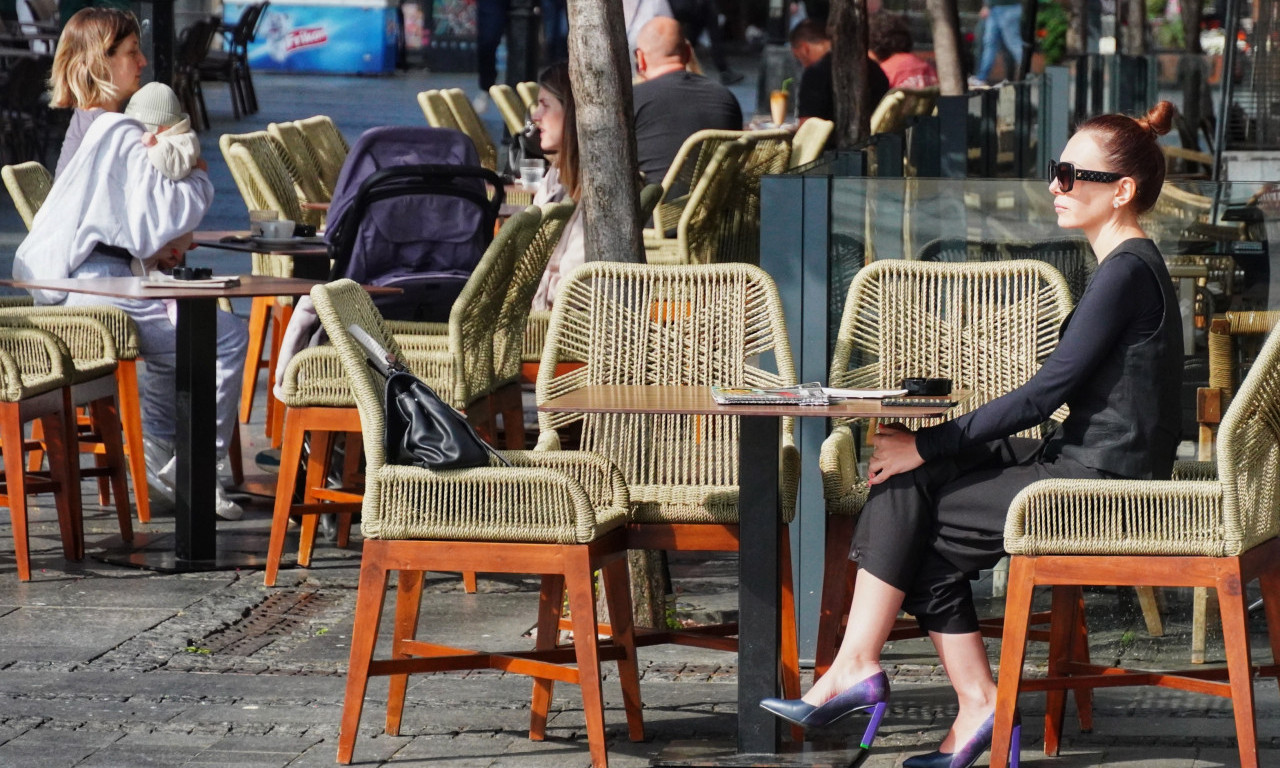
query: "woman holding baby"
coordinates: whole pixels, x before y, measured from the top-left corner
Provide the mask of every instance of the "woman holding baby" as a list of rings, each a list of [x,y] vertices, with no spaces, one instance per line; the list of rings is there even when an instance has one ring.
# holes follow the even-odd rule
[[[178,179],[170,168],[158,167],[157,145],[171,154],[174,140],[156,141],[169,128],[181,123],[186,116],[173,114],[173,124],[143,123],[123,112],[139,88],[146,59],[139,47],[139,25],[133,14],[113,8],[90,7],[73,14],[60,37],[53,65],[51,107],[75,108],[57,166],[55,182],[15,257],[14,277],[24,279],[128,277],[150,268],[167,268],[179,263],[214,194],[204,161],[196,156]],[[141,394],[149,486],[162,498],[173,499],[173,461],[176,330],[163,301],[110,299],[86,295],[35,292],[37,304],[74,305],[112,303],[130,315],[138,326],[140,351],[145,363]],[[216,346],[217,352],[217,455],[220,462],[226,458],[234,428],[248,334],[246,322],[228,313],[218,313]],[[243,511],[217,486],[217,514],[228,519],[238,519]]]

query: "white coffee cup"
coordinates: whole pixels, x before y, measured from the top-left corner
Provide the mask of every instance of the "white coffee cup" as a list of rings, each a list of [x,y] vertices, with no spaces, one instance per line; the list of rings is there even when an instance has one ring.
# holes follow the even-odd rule
[[[279,240],[292,237],[295,229],[295,222],[290,220],[278,220],[274,221],[264,221],[260,222],[263,237],[268,239]]]
[[[272,210],[253,210],[249,211],[250,235],[254,237],[262,236],[263,233],[261,224],[265,221],[274,221],[280,219],[279,212]]]

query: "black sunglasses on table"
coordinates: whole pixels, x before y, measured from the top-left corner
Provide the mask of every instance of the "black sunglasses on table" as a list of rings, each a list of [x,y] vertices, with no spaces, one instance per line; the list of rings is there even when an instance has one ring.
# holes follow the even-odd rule
[[[1123,174],[1109,172],[1080,169],[1070,162],[1058,162],[1050,159],[1048,166],[1048,179],[1051,183],[1055,178],[1064,192],[1072,190],[1076,179],[1102,183],[1110,183],[1125,178]]]

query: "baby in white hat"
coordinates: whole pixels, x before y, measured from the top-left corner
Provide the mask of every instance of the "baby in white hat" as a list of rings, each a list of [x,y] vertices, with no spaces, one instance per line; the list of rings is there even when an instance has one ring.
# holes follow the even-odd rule
[[[174,91],[163,83],[153,82],[145,85],[132,96],[125,110],[125,114],[142,122],[147,129],[142,141],[147,150],[149,160],[167,178],[178,181],[188,176],[200,160],[201,149],[198,136],[192,131],[189,118],[181,109],[181,105]],[[163,263],[166,267],[178,263],[192,244],[194,234],[186,233],[165,244],[156,254],[142,262],[146,273]],[[165,301],[170,320],[176,325],[176,302]]]
[[[200,146],[198,137],[191,129],[189,117],[181,110],[180,102],[172,89],[163,83],[151,82],[139,89],[129,101],[124,113],[144,123],[148,131],[143,135],[143,144],[148,147],[148,158],[168,179],[177,180],[187,177],[200,159]]]

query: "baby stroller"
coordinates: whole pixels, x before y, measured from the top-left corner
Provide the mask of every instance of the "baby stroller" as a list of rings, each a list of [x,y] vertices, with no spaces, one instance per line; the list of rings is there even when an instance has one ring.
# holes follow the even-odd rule
[[[349,278],[363,284],[401,287],[403,294],[376,297],[376,304],[387,319],[446,322],[453,303],[493,237],[496,219],[504,197],[502,181],[495,173],[481,167],[472,141],[459,131],[424,127],[381,127],[365,131],[352,148],[336,182],[328,217],[327,241],[334,261],[330,279]]]

